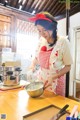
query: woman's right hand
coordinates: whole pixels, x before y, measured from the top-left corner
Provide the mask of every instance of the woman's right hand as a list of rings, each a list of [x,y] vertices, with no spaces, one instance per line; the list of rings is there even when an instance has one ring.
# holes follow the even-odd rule
[[[37,77],[36,72],[32,71],[34,70],[29,70],[27,73],[27,80],[31,82],[33,82],[37,80]]]
[[[31,70],[30,69],[27,73],[27,79],[28,81],[32,81],[33,71]]]

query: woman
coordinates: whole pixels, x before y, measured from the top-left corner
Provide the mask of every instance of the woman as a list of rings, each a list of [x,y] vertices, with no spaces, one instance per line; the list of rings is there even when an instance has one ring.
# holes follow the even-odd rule
[[[35,15],[35,16],[29,19],[32,21],[34,21],[37,28],[39,32],[40,36],[41,36],[45,39],[40,40],[39,47],[38,45],[37,53],[35,59],[32,64],[30,68],[33,70],[34,70],[36,64],[39,64],[40,66],[38,75],[38,79],[42,81],[43,81],[44,85],[46,90],[51,92],[57,94],[64,96],[65,96],[65,87],[66,83],[65,79],[65,75],[69,70],[70,72],[72,61],[71,55],[70,53],[69,42],[65,37],[61,37],[57,36],[57,22],[52,15],[46,12],[42,12]]]

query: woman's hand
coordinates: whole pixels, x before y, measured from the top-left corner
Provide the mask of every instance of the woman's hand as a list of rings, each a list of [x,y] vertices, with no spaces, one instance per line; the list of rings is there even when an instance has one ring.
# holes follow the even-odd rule
[[[55,74],[52,75],[48,77],[48,78],[44,83],[44,88],[46,88],[52,85],[53,81],[54,83],[56,79],[57,81],[58,76],[56,72]]]
[[[36,69],[36,65],[38,64],[37,58],[34,58],[34,59],[31,64],[29,68],[30,71],[31,69],[34,73]]]
[[[30,81],[32,80],[33,71],[31,70],[30,69],[27,73],[27,80]]]
[[[50,86],[51,86],[51,84],[47,79],[44,84],[44,89],[45,89]]]
[[[44,84],[44,88],[46,88],[52,85],[53,80],[51,79],[53,78],[47,78],[49,79],[45,81]]]

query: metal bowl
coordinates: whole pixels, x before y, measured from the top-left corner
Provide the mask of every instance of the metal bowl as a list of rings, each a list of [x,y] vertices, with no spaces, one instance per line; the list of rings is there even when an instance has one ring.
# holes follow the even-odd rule
[[[36,97],[38,97],[42,95],[44,90],[43,89],[44,85],[43,82],[33,82],[31,83],[26,86],[25,85],[26,92],[27,90],[28,95],[35,98]]]

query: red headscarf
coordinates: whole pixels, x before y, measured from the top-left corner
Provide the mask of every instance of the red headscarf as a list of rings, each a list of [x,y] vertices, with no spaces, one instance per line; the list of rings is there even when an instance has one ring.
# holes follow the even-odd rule
[[[37,20],[41,19],[46,20],[50,22],[53,22],[43,14],[41,13],[36,14],[34,17],[29,18],[29,20],[35,22]]]

